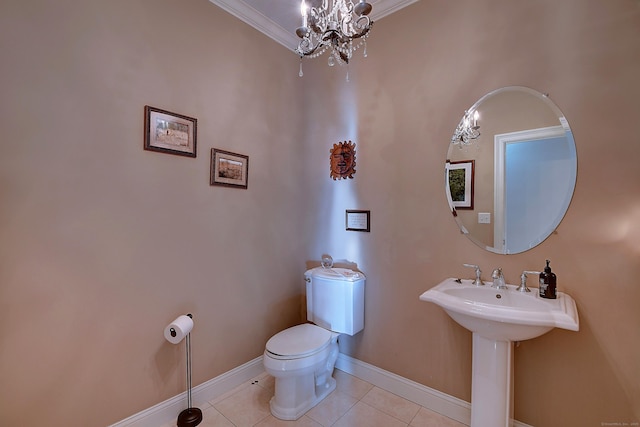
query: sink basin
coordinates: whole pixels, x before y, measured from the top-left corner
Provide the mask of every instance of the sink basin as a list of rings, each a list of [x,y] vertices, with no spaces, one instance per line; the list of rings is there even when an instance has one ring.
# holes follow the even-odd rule
[[[419,299],[435,303],[441,307],[458,323],[467,329],[486,338],[503,341],[521,341],[537,337],[546,333],[555,327],[575,331],[579,330],[579,322],[575,301],[568,295],[558,291],[556,300],[540,298],[536,287],[530,292],[518,292],[515,285],[507,285],[508,289],[500,290],[491,287],[489,282],[484,286],[474,286],[471,280],[462,279],[459,284],[455,278],[449,278],[421,295]]]
[[[513,425],[513,342],[535,338],[555,328],[579,331],[579,322],[575,301],[568,295],[558,291],[556,300],[539,298],[538,288],[532,288],[531,292],[519,292],[512,284],[501,290],[490,287],[491,283],[481,286],[474,286],[471,280],[449,278],[422,294],[419,299],[439,305],[458,323],[472,332],[473,344],[471,410],[471,427],[509,427]]]

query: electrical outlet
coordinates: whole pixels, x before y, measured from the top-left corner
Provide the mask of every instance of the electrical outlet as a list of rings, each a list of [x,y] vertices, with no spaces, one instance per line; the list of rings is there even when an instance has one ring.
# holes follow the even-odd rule
[[[478,223],[483,224],[490,224],[491,222],[491,213],[478,213]]]

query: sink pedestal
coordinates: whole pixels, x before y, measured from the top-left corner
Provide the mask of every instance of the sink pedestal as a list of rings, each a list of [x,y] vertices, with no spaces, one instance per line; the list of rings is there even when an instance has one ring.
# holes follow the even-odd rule
[[[513,342],[489,339],[481,336],[477,333],[473,333],[471,417],[471,427],[508,427],[512,425],[513,415]]]
[[[513,423],[513,342],[536,338],[555,328],[560,328],[575,331],[579,331],[579,321],[575,302],[570,296],[562,292],[557,292],[557,299],[541,299],[537,291],[520,293],[514,285],[507,285],[507,289],[497,289],[490,286],[475,286],[473,280],[449,278],[422,294],[419,299],[437,304],[456,322],[473,333],[471,417],[471,427],[510,427]]]

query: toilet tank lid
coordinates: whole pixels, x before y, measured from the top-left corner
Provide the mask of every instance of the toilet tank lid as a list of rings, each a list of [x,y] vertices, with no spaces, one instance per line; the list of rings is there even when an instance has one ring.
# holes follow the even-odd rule
[[[315,277],[320,277],[326,279],[354,281],[358,281],[365,278],[364,274],[350,269],[344,268],[330,268],[316,267],[306,272],[305,275],[311,275]]]
[[[315,325],[311,324],[303,324],[292,327],[280,332],[269,339],[266,345],[266,349],[271,353],[282,356],[301,356],[318,351],[329,343],[332,335],[331,332]]]

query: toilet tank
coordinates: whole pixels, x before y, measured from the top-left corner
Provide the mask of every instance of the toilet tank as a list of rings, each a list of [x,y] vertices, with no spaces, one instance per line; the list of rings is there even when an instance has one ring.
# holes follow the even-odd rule
[[[326,329],[339,333],[354,335],[364,328],[364,295],[365,277],[362,273],[343,268],[326,268],[318,267],[305,272],[307,311],[307,319],[311,322]]]

